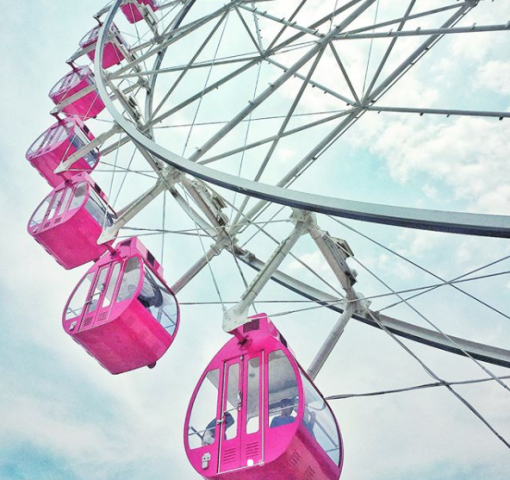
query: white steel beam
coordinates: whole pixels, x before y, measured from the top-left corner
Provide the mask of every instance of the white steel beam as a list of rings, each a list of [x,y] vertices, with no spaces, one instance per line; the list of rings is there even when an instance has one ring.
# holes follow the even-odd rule
[[[158,179],[158,182],[151,188],[119,212],[117,218],[112,226],[104,230],[98,240],[97,244],[103,244],[112,240],[114,240],[119,230],[125,225],[137,214],[142,210],[167,188],[166,183]]]
[[[471,110],[449,109],[425,108],[392,107],[388,106],[378,106],[367,106],[362,108],[365,110],[378,112],[401,113],[409,113],[422,115],[426,114],[450,116],[462,116],[483,117],[500,118],[498,119],[506,118],[510,118],[510,112],[506,111],[485,111]]]
[[[368,315],[354,313],[352,318],[372,327],[381,328],[373,318],[374,315],[379,322],[394,334],[416,342],[459,355],[465,356],[462,349],[478,360],[505,367],[510,369],[510,351],[500,348],[467,340],[462,338],[449,335],[450,340],[437,331],[431,330],[384,315],[372,312]],[[280,271],[275,271],[272,277],[273,281],[304,297],[321,304],[326,308],[341,314],[345,309],[344,305],[338,305],[338,299],[322,291],[304,283]],[[246,264],[259,272],[266,264],[247,251],[245,255],[239,254],[238,258]]]
[[[253,281],[249,285],[238,303],[224,312],[223,325],[223,329],[227,332],[231,332],[248,321],[248,310],[263,288],[267,283],[289,253],[297,241],[307,230],[310,219],[310,215],[305,212],[296,211],[293,215],[296,223],[295,228],[287,238],[281,242],[261,269]]]
[[[61,173],[68,170],[77,160],[101,145],[107,140],[116,134],[122,131],[122,130],[118,125],[114,125],[114,127],[108,131],[101,134],[96,137],[86,145],[78,150],[58,165],[54,172],[56,174]]]
[[[355,304],[350,302],[345,305],[345,310],[340,316],[337,322],[319,351],[315,357],[307,371],[308,374],[312,381],[314,380],[321,369],[332,352],[345,329],[348,322],[351,318],[355,311]]]
[[[334,39],[335,41],[340,40],[372,39],[385,38],[412,37],[434,35],[440,35],[474,33],[486,32],[505,31],[510,30],[510,22],[505,24],[478,26],[474,25],[467,27],[437,28],[438,29],[422,28],[418,28],[414,30],[406,30],[371,33],[360,33],[356,34],[348,33],[341,34]]]

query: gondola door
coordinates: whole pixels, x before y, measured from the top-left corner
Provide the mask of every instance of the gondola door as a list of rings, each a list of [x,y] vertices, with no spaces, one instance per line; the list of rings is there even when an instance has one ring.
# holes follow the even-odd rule
[[[241,467],[241,439],[242,431],[241,426],[243,423],[242,418],[243,394],[242,390],[243,382],[243,356],[224,361],[221,401],[220,436],[218,466],[218,473],[222,473],[237,469]]]
[[[252,466],[263,462],[263,427],[262,414],[264,410],[263,393],[263,351],[254,354],[241,356],[224,362],[221,403],[220,434],[218,474],[241,468]]]
[[[103,284],[101,292],[101,298],[96,309],[96,319],[94,323],[94,326],[104,323],[108,320],[110,310],[112,307],[112,302],[118,281],[119,274],[121,267],[121,262],[117,262],[110,266],[109,270],[110,276]]]
[[[99,269],[95,277],[95,282],[93,288],[90,290],[88,299],[86,303],[86,312],[80,326],[80,331],[88,330],[95,326],[98,312],[100,310],[102,301],[106,287],[106,283],[110,267],[110,263]]]
[[[93,288],[90,292],[86,307],[87,311],[80,327],[80,331],[92,328],[107,321],[112,304],[112,300],[115,292],[121,266],[120,261],[113,264],[108,264],[100,268],[96,276],[96,281]]]
[[[245,356],[244,361],[244,380],[242,416],[241,459],[241,466],[245,466],[250,467],[254,465],[261,464],[264,460],[264,445],[263,441],[264,429],[264,413],[265,409],[264,388],[264,352],[259,352],[249,356]]]

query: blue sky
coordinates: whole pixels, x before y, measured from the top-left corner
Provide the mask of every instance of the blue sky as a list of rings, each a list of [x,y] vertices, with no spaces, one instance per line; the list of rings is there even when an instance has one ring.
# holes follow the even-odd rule
[[[50,189],[23,157],[34,139],[51,124],[49,90],[68,68],[64,63],[82,37],[95,23],[92,16],[104,3],[96,0],[42,0],[35,2],[18,2],[3,12],[0,89],[3,112],[0,139],[0,160],[3,170],[0,209],[4,233],[1,237],[0,313],[2,332],[0,339],[0,478],[7,480],[87,480],[190,479],[199,478],[187,461],[182,443],[183,420],[190,395],[204,367],[229,336],[222,332],[220,306],[183,306],[182,327],[176,342],[154,370],[145,369],[113,378],[62,332],[60,317],[67,298],[87,267],[65,272],[26,234],[27,219]],[[509,121],[367,116],[355,126],[342,151],[346,160],[334,181],[323,182],[320,171],[310,170],[309,184],[356,199],[382,199],[390,203],[508,214],[510,203],[508,157]],[[502,480],[508,478],[510,454],[472,414],[442,389],[382,398],[338,401],[332,404],[343,432],[346,449],[345,479],[485,479]],[[396,94],[384,104],[400,100],[410,105],[509,110],[510,41],[507,33],[447,39],[424,60],[424,66],[404,81],[405,99]],[[429,378],[388,336],[352,321],[316,383],[326,395],[377,390],[430,382]],[[348,223],[447,278],[510,254],[508,242]],[[456,293],[438,291],[417,301],[416,306],[449,332],[510,349],[510,321]],[[323,218],[321,225],[347,240],[362,264],[392,280],[394,288],[407,288],[436,282],[353,233]],[[276,317],[276,322],[305,368],[337,318],[321,310]],[[510,393],[489,382],[483,386],[463,387],[462,391],[505,436],[510,439]],[[200,243],[175,235],[165,240],[164,259],[165,275],[170,285],[201,253]],[[447,380],[483,377],[482,372],[466,360],[420,346],[408,344]],[[463,287],[509,313],[510,281],[507,276]],[[243,290],[231,258],[221,256],[212,263],[225,300],[236,300]],[[218,300],[208,271],[204,271],[179,297],[182,302]],[[501,1],[481,3],[476,21],[480,24],[510,20],[510,8]],[[302,240],[294,252],[327,278],[333,279],[309,241]],[[352,265],[360,272],[358,287],[366,296],[384,291],[361,266]],[[167,227],[177,229],[194,227],[170,202],[171,213]],[[117,206],[134,196],[131,189],[151,184],[129,180]],[[160,217],[161,203],[158,199],[138,225]],[[261,298],[294,298],[278,287],[271,287]],[[284,268],[305,280],[307,274],[295,261],[288,260]],[[420,322],[405,306],[391,311],[398,318]],[[161,238],[146,237],[147,245],[161,258]],[[108,191],[110,173],[98,173],[95,177]],[[264,257],[272,246],[259,239],[256,249]],[[265,304],[267,313],[278,313],[289,308]],[[509,270],[509,261],[487,271]],[[96,133],[107,127],[98,122],[90,122]],[[130,151],[124,150],[119,161],[127,162]],[[494,373],[509,374],[508,370],[493,368]]]

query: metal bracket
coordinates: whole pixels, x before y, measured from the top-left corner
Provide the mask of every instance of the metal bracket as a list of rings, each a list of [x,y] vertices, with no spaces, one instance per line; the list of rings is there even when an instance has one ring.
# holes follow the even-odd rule
[[[217,193],[212,193],[205,183],[199,180],[190,180],[183,176],[182,184],[192,197],[211,223],[219,227],[225,227],[228,221],[228,216],[222,211],[227,205],[221,197]]]
[[[310,235],[315,242],[344,289],[352,299],[352,288],[356,281],[357,272],[351,269],[347,263],[347,258],[354,256],[353,252],[345,240],[333,237],[329,233],[318,228],[317,223],[309,229]]]

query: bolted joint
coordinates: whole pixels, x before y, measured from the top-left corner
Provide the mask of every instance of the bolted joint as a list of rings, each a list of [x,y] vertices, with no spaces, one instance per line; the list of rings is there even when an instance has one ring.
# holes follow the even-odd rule
[[[206,210],[205,214],[219,226],[225,226],[228,222],[228,217],[222,210],[227,207],[227,205],[223,198],[215,192],[212,192],[202,181],[192,180],[191,185],[200,197]]]
[[[315,213],[306,211],[304,210],[294,209],[290,217],[290,219],[297,227],[300,223],[304,228],[301,234],[306,234],[309,229],[316,225],[316,217]]]
[[[326,231],[320,229],[314,224],[309,230],[310,235],[324,256],[328,264],[331,268],[340,282],[343,289],[350,295],[353,286],[356,282],[357,272],[348,266],[347,259],[354,256],[353,252],[348,244],[345,240],[333,237]]]
[[[364,317],[367,317],[369,313],[369,308],[372,302],[369,300],[365,299],[365,297],[362,293],[358,292],[355,292],[356,297],[356,301],[354,305],[354,313],[358,315],[360,315]]]

